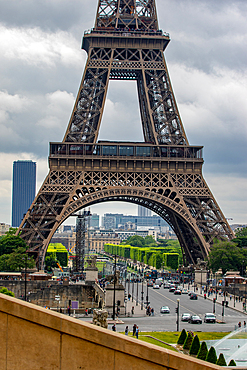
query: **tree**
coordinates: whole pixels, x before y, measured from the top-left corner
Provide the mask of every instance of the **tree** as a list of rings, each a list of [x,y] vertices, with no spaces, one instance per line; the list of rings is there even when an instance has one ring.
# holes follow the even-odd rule
[[[185,349],[189,350],[193,340],[193,333],[189,331],[186,339],[184,343],[183,349]]]
[[[134,235],[132,236],[127,238],[127,244],[128,244],[135,247],[143,247],[145,245],[144,240],[144,238],[138,235]]]
[[[237,228],[235,232],[236,237],[243,237],[247,238],[247,227],[242,227],[244,228]]]
[[[18,247],[11,253],[3,255],[0,258],[0,267],[1,271],[20,271],[25,268],[32,268],[35,266],[35,262],[32,256],[29,256],[26,252],[26,248],[20,247]]]
[[[0,287],[0,293],[3,294],[10,296],[15,297],[15,294],[11,291],[9,290],[5,287]]]
[[[158,246],[158,245],[153,237],[154,236],[148,235],[144,238],[144,244],[147,246],[154,247]]]
[[[203,341],[201,344],[199,351],[197,355],[197,358],[202,360],[206,360],[206,358],[208,353],[207,344]]]
[[[192,343],[189,350],[189,354],[192,355],[197,355],[199,351],[200,347],[200,342],[198,336],[196,335],[193,339]]]
[[[216,272],[221,267],[224,275],[227,270],[240,270],[242,266],[243,260],[246,258],[242,251],[234,242],[226,241],[219,242],[214,243],[210,251],[208,256],[209,268]]]
[[[24,240],[19,236],[11,235],[13,234],[7,235],[7,233],[5,237],[4,235],[0,240],[0,256],[5,254],[9,254],[19,247],[27,248],[27,246]]]
[[[212,345],[210,349],[208,352],[206,359],[206,361],[211,363],[216,364],[217,360],[217,357],[215,349]]]
[[[177,342],[177,344],[183,345],[187,337],[187,334],[185,329],[183,329],[182,332],[181,332]]]
[[[219,356],[219,357],[216,363],[217,365],[222,366],[227,366],[227,364],[225,360],[224,356],[221,352]]]
[[[236,366],[236,364],[234,360],[232,358],[228,365],[229,366]]]

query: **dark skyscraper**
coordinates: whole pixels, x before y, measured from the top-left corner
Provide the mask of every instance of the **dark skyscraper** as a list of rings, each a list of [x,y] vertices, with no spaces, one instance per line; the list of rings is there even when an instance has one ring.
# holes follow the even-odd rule
[[[23,218],[23,216],[29,208],[35,197],[36,187],[36,162],[32,162],[31,160],[21,160],[13,162],[13,167],[12,204],[12,227],[19,227]]]

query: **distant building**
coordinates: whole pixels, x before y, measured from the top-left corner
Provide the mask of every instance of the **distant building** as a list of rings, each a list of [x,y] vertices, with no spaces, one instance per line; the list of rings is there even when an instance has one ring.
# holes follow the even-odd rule
[[[4,223],[0,223],[0,236],[2,236],[7,232],[9,231],[10,225]]]
[[[95,228],[99,228],[99,215],[95,213],[93,213],[89,218],[89,227],[92,228],[90,227]]]
[[[36,187],[36,162],[29,160],[18,160],[13,163],[13,169],[12,192],[12,227],[19,227],[24,216],[28,210],[33,201],[35,197]]]
[[[138,206],[138,216],[142,217],[145,216],[149,216],[150,218],[151,214],[151,210],[150,210],[147,208],[143,207],[139,205]]]
[[[106,229],[114,229],[119,228],[122,224],[122,226],[129,222],[130,222],[135,225],[135,229],[142,226],[147,227],[158,227],[160,228],[165,226],[167,227],[169,226],[166,221],[159,216],[155,215],[151,216],[138,216],[128,215],[118,214],[106,213],[102,218],[102,226]]]

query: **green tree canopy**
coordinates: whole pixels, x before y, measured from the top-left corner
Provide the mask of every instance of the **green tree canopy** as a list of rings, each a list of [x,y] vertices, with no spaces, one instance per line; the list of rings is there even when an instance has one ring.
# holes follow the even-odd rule
[[[15,297],[15,294],[11,291],[9,290],[5,287],[0,287],[0,293],[3,294],[10,296]]]
[[[134,235],[132,236],[127,238],[126,244],[128,244],[135,247],[141,247],[145,246],[144,238],[140,236],[136,235]]]
[[[246,258],[245,254],[234,242],[226,241],[220,241],[214,243],[210,251],[208,256],[209,268],[216,272],[221,267],[224,275],[227,270],[241,270],[244,260],[244,266],[246,263]]]

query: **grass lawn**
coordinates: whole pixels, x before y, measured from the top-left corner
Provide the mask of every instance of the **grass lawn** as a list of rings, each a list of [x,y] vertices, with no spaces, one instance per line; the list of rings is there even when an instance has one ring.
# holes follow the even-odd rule
[[[139,335],[139,339],[144,341],[147,342],[161,346],[165,348],[172,349],[172,347],[166,345],[156,340],[151,338],[145,337],[145,335],[149,335],[153,337],[161,340],[167,343],[176,344],[179,336],[181,332],[140,332]],[[222,338],[228,334],[229,333],[223,332],[195,332],[193,333],[198,335],[200,341],[209,340],[217,340]]]

